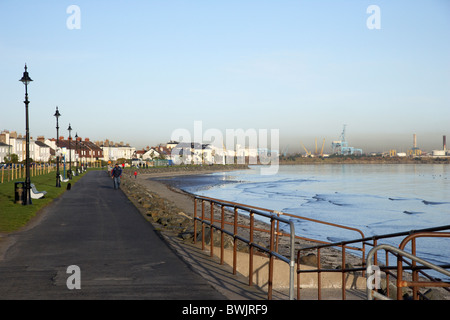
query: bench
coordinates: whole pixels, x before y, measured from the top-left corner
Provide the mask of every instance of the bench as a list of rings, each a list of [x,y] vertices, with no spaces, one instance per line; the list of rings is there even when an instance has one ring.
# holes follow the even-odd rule
[[[44,197],[45,196],[47,192],[45,191],[38,191],[33,183],[30,184],[31,189],[30,190],[30,194],[32,199],[39,199]]]
[[[70,180],[68,178],[64,179],[63,180],[61,175],[59,175],[59,178],[61,182],[67,182]]]

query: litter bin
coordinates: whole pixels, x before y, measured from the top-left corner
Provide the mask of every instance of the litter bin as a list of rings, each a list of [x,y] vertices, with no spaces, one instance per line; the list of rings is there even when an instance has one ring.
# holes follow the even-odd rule
[[[23,204],[23,203],[25,196],[25,182],[15,182],[14,186],[15,198],[15,203],[18,203]]]

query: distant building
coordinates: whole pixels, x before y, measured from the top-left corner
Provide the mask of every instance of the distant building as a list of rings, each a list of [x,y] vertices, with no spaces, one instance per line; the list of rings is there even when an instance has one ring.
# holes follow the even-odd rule
[[[47,162],[50,160],[51,156],[51,148],[44,142],[40,140],[36,141],[35,140],[34,156],[30,156],[34,161],[41,162]]]
[[[45,144],[46,144],[56,151],[53,156],[60,155],[63,159],[65,156],[65,161],[67,162],[71,160],[72,162],[89,163],[87,164],[103,159],[103,150],[97,145],[89,140],[89,138],[85,138],[83,141],[82,138],[66,140],[62,135],[57,142],[55,138],[45,140]]]
[[[5,159],[6,158],[8,158],[10,153],[10,145],[3,142],[0,142],[0,163],[2,163],[6,162]]]
[[[15,131],[10,132],[5,130],[0,133],[0,141],[10,146],[9,148],[8,155],[12,154],[16,154],[18,157],[18,161],[21,162],[25,160],[26,156],[26,138],[19,134],[19,136]],[[29,144],[29,157],[33,159],[33,156],[35,156],[35,145],[34,141],[32,137],[30,137]]]
[[[109,162],[109,161],[114,162],[120,159],[124,159],[131,160],[136,153],[136,148],[132,147],[128,144],[123,144],[123,142],[117,143],[107,140],[95,143],[97,146],[102,149],[103,153],[103,160]]]

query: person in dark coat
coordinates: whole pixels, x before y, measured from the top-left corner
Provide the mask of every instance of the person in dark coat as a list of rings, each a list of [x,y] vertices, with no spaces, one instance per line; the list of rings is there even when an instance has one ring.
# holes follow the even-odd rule
[[[120,187],[120,178],[122,174],[122,167],[121,169],[117,163],[116,162],[115,166],[111,172],[111,174],[114,184],[114,189],[119,189]]]

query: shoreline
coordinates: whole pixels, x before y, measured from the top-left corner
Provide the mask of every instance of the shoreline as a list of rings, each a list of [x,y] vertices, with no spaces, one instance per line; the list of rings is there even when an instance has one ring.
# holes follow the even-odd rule
[[[393,164],[443,164],[441,165],[450,164],[450,156],[442,157],[370,157],[362,156],[364,157],[354,156],[355,157],[346,156],[344,157],[281,157],[279,161],[279,165],[308,165],[315,164],[319,165],[324,164],[384,164],[388,165]]]
[[[131,171],[127,172],[123,179],[125,183],[122,189],[141,212],[149,221],[164,229],[175,232],[175,236],[181,238],[185,241],[193,241],[193,235],[194,195],[175,186],[172,180],[164,180],[159,178],[173,177],[175,179],[185,176],[192,177],[196,175],[203,177],[213,172],[223,172],[233,170],[241,170],[241,168],[214,171],[208,170],[202,171],[197,169],[193,171],[168,172],[139,173],[136,179]],[[333,268],[340,267],[342,260],[339,249],[327,248],[321,252],[321,265]],[[269,242],[269,233],[255,231],[254,242],[263,246],[267,246]],[[279,237],[279,252],[288,257],[290,253],[288,237]],[[295,250],[313,246],[318,244],[307,240],[295,239]],[[347,253],[346,261],[356,267],[361,265],[361,258]],[[255,218],[255,228],[270,230],[270,224]],[[305,254],[302,258],[305,264],[315,267],[317,263]],[[238,224],[250,225],[248,216],[239,215]],[[248,252],[248,245],[239,241],[238,251]],[[226,221],[233,221],[233,212],[225,210]],[[220,208],[215,208],[215,218],[220,219]],[[226,236],[231,238],[226,241],[227,248],[232,245],[231,236]],[[190,220],[180,224],[181,216]],[[248,231],[240,230],[242,236],[246,236]],[[175,225],[182,224],[174,228],[170,222],[172,218]],[[209,227],[205,239],[209,242]],[[216,240],[220,239],[220,234],[217,230]],[[183,224],[191,222],[192,228]],[[205,210],[209,215],[209,205]],[[232,225],[229,230],[232,231]],[[216,245],[220,245],[219,241]]]
[[[169,180],[158,180],[158,178],[190,176],[196,175],[204,176],[214,171],[208,170],[197,170],[192,171],[172,172],[161,171],[150,173],[140,174],[134,179],[133,172],[129,171],[124,175],[124,186],[122,190],[135,205],[144,217],[156,227],[157,231],[167,237],[193,245],[193,237],[197,236],[197,243],[202,241],[198,237],[201,233],[198,228],[196,236],[193,231],[194,195],[178,188]],[[328,269],[340,269],[342,262],[341,250],[333,248],[322,248],[320,256],[321,267]],[[345,268],[362,267],[362,259],[359,253],[345,253]],[[300,263],[313,270],[316,266],[316,253],[309,253],[305,252],[300,259]],[[253,243],[263,246],[268,247],[269,233],[255,231]],[[278,253],[288,257],[290,253],[288,237],[280,237]],[[307,240],[295,239],[295,253],[298,249],[312,247],[319,244]],[[255,228],[270,230],[270,225],[255,218]],[[249,253],[248,244],[238,241],[238,252]],[[239,214],[238,224],[249,225],[249,217]],[[225,234],[225,248],[231,249],[233,245],[232,237]],[[214,246],[220,247],[220,230],[214,236]],[[209,227],[205,227],[205,245],[209,247]],[[233,221],[233,213],[225,210],[226,221]],[[215,219],[220,219],[221,210],[216,206],[214,212]],[[247,238],[248,231],[239,229],[238,235]],[[254,248],[254,255],[267,256]],[[446,300],[450,298],[444,292],[440,299]],[[205,205],[205,211],[209,219],[209,205]],[[355,271],[354,276],[362,276],[362,271]],[[214,172],[225,172],[225,170],[217,170]],[[294,258],[297,264],[297,252]],[[233,226],[229,226],[231,233]],[[242,170],[240,168],[230,170]],[[433,291],[443,291],[439,289]],[[197,210],[201,210],[198,206]]]

